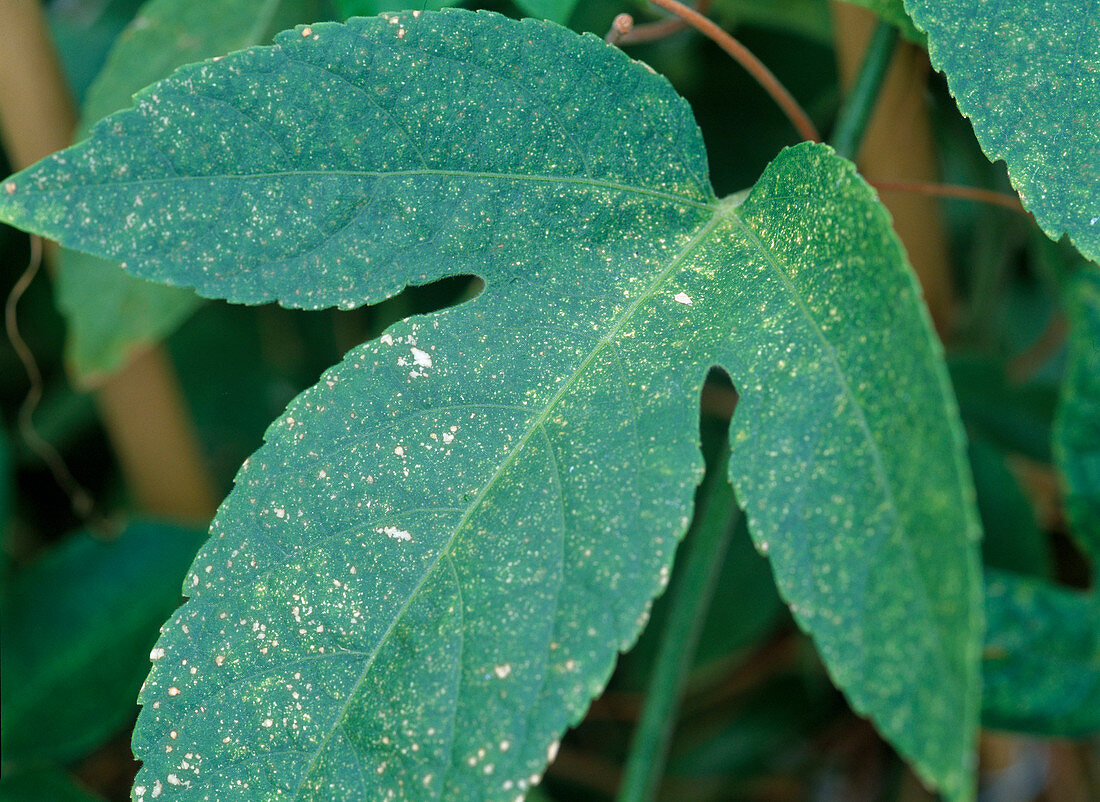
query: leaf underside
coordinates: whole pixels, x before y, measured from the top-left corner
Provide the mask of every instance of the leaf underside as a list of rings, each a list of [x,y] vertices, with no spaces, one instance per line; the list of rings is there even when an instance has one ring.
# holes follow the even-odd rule
[[[1056,240],[1067,233],[1076,247],[1091,260],[1100,261],[1100,13],[1097,0],[1015,0],[1001,3],[984,0],[906,0],[906,9],[918,26],[926,32],[931,63],[944,73],[961,112],[971,120],[977,139],[991,160],[1004,159],[1013,186],[1044,232]]]
[[[166,626],[145,691],[133,748],[143,764],[134,795],[221,799],[427,797],[513,799],[538,779],[565,727],[579,719],[645,621],[649,601],[662,587],[701,472],[697,427],[700,386],[712,365],[725,367],[743,394],[732,425],[731,475],[759,548],[769,553],[782,592],[856,709],[867,714],[928,781],[956,800],[971,794],[970,754],[977,724],[981,594],[973,501],[942,361],[888,216],[852,167],[823,146],[804,145],[781,153],[743,203],[716,200],[706,177],[706,154],[689,109],[663,79],[601,42],[545,23],[454,11],[361,19],[288,31],[276,43],[189,68],[137,95],[135,110],[111,116],[84,143],[10,179],[0,197],[0,216],[87,250],[123,260],[134,273],[240,302],[351,308],[446,275],[477,273],[487,284],[478,299],[434,315],[406,320],[355,350],[291,404],[241,471],[184,588],[191,599]],[[97,225],[79,223],[94,206]]]

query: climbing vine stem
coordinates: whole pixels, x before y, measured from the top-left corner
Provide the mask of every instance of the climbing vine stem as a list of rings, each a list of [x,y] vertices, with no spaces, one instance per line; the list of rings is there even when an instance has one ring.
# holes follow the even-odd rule
[[[854,161],[884,80],[898,39],[897,28],[881,20],[875,29],[867,48],[858,76],[839,113],[831,143],[839,155]]]
[[[634,734],[617,802],[648,802],[656,797],[684,688],[725,554],[740,516],[726,472],[730,451],[727,443],[708,467],[706,476],[698,494],[696,520],[682,547],[683,568],[670,589],[670,610],[661,635],[661,643],[639,723]]]
[[[822,138],[808,115],[782,83],[749,49],[714,22],[696,10],[676,0],[650,0],[656,5],[676,16],[711,40],[736,61],[758,82],[780,107],[801,137],[806,140],[820,142]],[[611,42],[630,43],[632,28],[626,24],[625,15],[620,15],[608,38]],[[662,29],[661,36],[666,35],[669,31]],[[615,30],[620,26],[626,30]]]

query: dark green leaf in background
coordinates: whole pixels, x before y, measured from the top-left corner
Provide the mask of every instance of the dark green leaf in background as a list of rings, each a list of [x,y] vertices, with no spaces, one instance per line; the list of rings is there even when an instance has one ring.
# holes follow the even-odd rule
[[[579,0],[515,0],[517,5],[525,15],[536,18],[546,19],[563,25],[567,23]]]
[[[1011,180],[1026,208],[1033,213],[1041,228],[1056,241],[1066,232],[1079,250],[1092,260],[1100,260],[1100,16],[1094,0],[1014,0],[1005,3],[982,0],[906,0],[906,7],[917,26],[926,31],[932,64],[944,73],[961,112],[971,119],[978,140],[991,160],[1005,159]]]
[[[678,736],[674,756],[669,766],[669,775],[690,778],[694,787],[717,780],[711,799],[751,798],[754,794],[744,781],[761,772],[775,771],[776,765],[790,764],[798,753],[804,754],[812,749],[810,741],[816,728],[825,724],[835,713],[837,702],[835,691],[826,684],[816,685],[796,674],[782,673],[764,684],[736,706],[730,716],[717,727],[701,728],[702,732],[691,733],[689,723],[682,728],[688,731]],[[740,781],[743,786],[730,785]]]
[[[989,569],[987,577],[986,604],[987,631],[983,669],[983,724],[989,727],[1054,736],[1081,736],[1100,732],[1100,607],[1093,596],[1063,589],[1049,583]]]
[[[63,0],[44,3],[51,36],[72,96],[82,103],[119,33],[133,20],[142,4],[142,0],[100,0],[94,3],[80,3]]]
[[[12,504],[15,493],[12,451],[8,433],[5,427],[0,426],[0,542],[6,543],[12,516]]]
[[[969,439],[969,454],[984,534],[982,545],[983,561],[985,565],[1025,575],[1043,577],[1050,576],[1052,566],[1046,534],[1040,529],[1033,506],[1023,492],[1018,480],[1007,465],[1005,452],[980,435],[972,433]]]
[[[831,43],[833,34],[831,17],[828,4],[819,0],[716,0],[712,5],[712,14],[727,27],[745,24],[777,29],[786,35],[793,32],[805,37],[826,43]]]
[[[62,769],[53,767],[19,771],[6,770],[0,782],[0,802],[102,802],[102,797],[92,793],[81,787]]]
[[[412,10],[421,11],[435,11],[458,5],[462,0],[335,0],[344,19],[354,16],[372,16],[384,13]],[[539,19],[546,19],[563,25],[568,21],[579,0],[515,0],[515,4],[524,15]]]
[[[186,584],[191,600],[165,628],[133,744],[144,764],[134,794],[251,799],[270,794],[412,794],[511,799],[538,779],[564,728],[578,720],[644,622],[648,602],[664,583],[700,471],[697,398],[709,367],[723,365],[742,394],[731,429],[731,476],[759,549],[769,552],[781,591],[856,710],[869,715],[926,780],[954,800],[971,797],[981,621],[976,519],[959,426],[936,341],[887,214],[851,166],[823,146],[804,145],[781,153],[749,195],[717,201],[706,178],[706,157],[689,109],[664,81],[604,43],[546,23],[445,11],[304,27],[279,36],[276,44],[189,68],[139,94],[135,110],[111,116],[84,143],[8,180],[0,194],[0,216],[100,255],[121,258],[136,273],[237,301],[352,308],[442,276],[475,273],[487,283],[478,299],[434,316],[409,319],[355,350],[289,407],[239,475]]]
[[[1051,463],[1052,422],[1058,400],[1057,387],[1038,384],[1022,383],[1009,377],[1010,366],[1004,362],[974,355],[956,354],[949,359],[949,370],[964,422],[967,427],[1002,451],[1019,454],[1039,462]]]
[[[1054,445],[1055,458],[1064,481],[1066,510],[1072,531],[1093,560],[1094,571],[1100,569],[1100,270],[1092,265],[1083,265],[1065,278],[1070,334],[1069,361],[1055,424]]]
[[[130,106],[132,94],[183,65],[270,40],[274,33],[296,23],[314,19],[318,5],[310,0],[149,0],[116,42],[102,71],[88,92],[75,140],[85,139],[94,124],[112,112]],[[58,275],[58,303],[68,321],[67,359],[77,379],[93,381],[121,367],[135,351],[154,343],[175,330],[202,301],[190,290],[162,286],[130,276],[108,260],[84,253],[61,250]]]
[[[64,761],[84,755],[128,723],[135,713],[135,696],[146,671],[149,650],[156,638],[160,622],[180,603],[179,581],[202,538],[202,532],[158,523],[133,523],[116,540],[104,541],[80,532],[28,567],[13,574],[8,585],[1,635],[3,715],[0,733],[5,764],[46,759]]]
[[[355,16],[372,16],[384,13],[408,10],[435,11],[460,4],[461,0],[335,0],[336,6],[340,13],[342,18],[349,18]]]

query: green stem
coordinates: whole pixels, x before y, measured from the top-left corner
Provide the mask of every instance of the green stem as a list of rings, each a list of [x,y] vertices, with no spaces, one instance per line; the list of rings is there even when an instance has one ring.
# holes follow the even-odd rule
[[[622,783],[617,798],[619,802],[646,802],[655,798],[666,761],[682,695],[724,557],[739,516],[732,491],[725,475],[730,450],[727,443],[708,470],[699,494],[697,518],[682,547],[683,569],[670,589],[671,607],[662,635],[660,647],[640,721],[633,737]]]
[[[881,20],[873,33],[857,78],[840,111],[833,133],[831,144],[840,156],[854,160],[857,153],[891,60],[898,36],[897,28]]]

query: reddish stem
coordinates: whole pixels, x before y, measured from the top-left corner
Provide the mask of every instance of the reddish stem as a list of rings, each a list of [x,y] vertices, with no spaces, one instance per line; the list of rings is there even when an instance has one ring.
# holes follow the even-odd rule
[[[918,194],[937,197],[954,198],[995,205],[1021,213],[1027,213],[1015,195],[986,189],[914,180],[874,180],[868,179],[868,183],[880,192],[894,192]]]
[[[637,44],[653,42],[667,37],[688,27],[685,21],[677,17],[667,19],[634,26],[631,18],[631,26],[617,35],[614,39],[609,39],[612,43],[625,44]],[[713,0],[699,0],[695,7],[696,12],[706,15]],[[629,17],[629,15],[620,15],[620,17]]]
[[[715,43],[743,67],[764,89],[780,107],[803,139],[818,142],[822,141],[821,136],[806,113],[790,93],[767,67],[745,46],[704,15],[676,0],[649,0],[656,5],[668,11]],[[670,27],[674,21],[654,23],[657,28],[646,26],[633,27],[627,15],[619,15],[608,36],[608,42],[628,43],[652,40],[673,32],[679,27]],[[701,8],[706,8],[706,3],[700,3]]]

